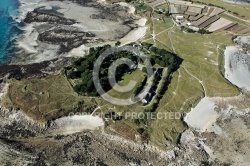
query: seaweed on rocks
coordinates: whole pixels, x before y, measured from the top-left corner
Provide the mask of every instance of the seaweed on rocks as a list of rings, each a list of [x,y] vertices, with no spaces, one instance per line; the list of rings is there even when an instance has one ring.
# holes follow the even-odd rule
[[[92,40],[93,36],[94,37],[96,36],[92,33],[88,32],[84,32],[75,30],[57,29],[53,29],[53,30],[46,31],[40,34],[39,35],[38,40],[42,41],[43,42],[54,44],[59,44],[60,46],[60,48],[58,52],[59,54],[63,53],[68,52],[74,48],[78,47],[86,43],[88,43],[88,41]]]
[[[25,19],[24,20],[25,23],[40,22],[45,22],[61,24],[66,25],[72,25],[76,23],[75,20],[71,19],[67,19],[63,17],[61,17],[57,15],[45,13],[40,11],[35,10],[31,12],[28,12]]]
[[[37,77],[46,76],[50,73],[53,73],[57,71],[62,69],[64,65],[68,64],[74,59],[72,58],[64,58],[62,59],[56,59],[49,61],[44,61],[40,63],[36,63],[25,65],[12,65],[4,64],[6,65],[1,65],[0,70],[0,77],[4,77],[4,76],[8,75],[8,78],[12,78],[18,80],[24,79],[32,77]]]

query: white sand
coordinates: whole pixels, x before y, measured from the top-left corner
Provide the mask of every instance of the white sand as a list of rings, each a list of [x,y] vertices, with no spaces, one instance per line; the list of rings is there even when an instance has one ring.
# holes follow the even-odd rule
[[[66,135],[75,133],[80,132],[86,130],[95,130],[105,125],[102,120],[102,119],[96,116],[88,115],[76,115],[69,117],[65,117],[55,120],[55,126],[56,128],[51,132],[54,134],[64,134]]]
[[[237,47],[233,46],[228,46],[230,47],[227,47],[224,53],[225,55],[225,76],[230,82],[234,84],[240,88],[243,88],[249,91],[250,91],[250,55],[240,53]]]
[[[21,4],[19,12],[21,13],[17,21],[20,21],[24,19],[27,12],[32,11],[38,7],[43,7],[46,9],[50,9],[54,6],[60,7],[59,12],[63,13],[65,18],[73,19],[77,20],[77,23],[73,25],[74,27],[79,29],[79,30],[91,32],[95,34],[96,38],[100,38],[106,41],[118,41],[117,36],[128,33],[130,29],[128,26],[122,24],[122,22],[116,22],[104,19],[93,19],[90,17],[94,14],[99,14],[100,10],[96,8],[88,7],[84,7],[72,2],[66,1],[57,1],[35,0],[20,0]],[[34,27],[44,23],[31,23],[26,26],[23,30],[26,32],[20,36],[17,40],[18,42],[18,46],[24,50],[24,52],[20,52],[20,56],[17,56],[16,59],[13,59],[12,64],[20,64],[35,63],[47,60],[51,60],[56,58],[59,56],[75,56],[79,57],[84,55],[89,49],[83,45],[79,47],[72,50],[69,54],[59,55],[57,53],[58,49],[58,45],[47,44],[39,41],[37,41],[38,33]],[[139,22],[143,25],[143,19]],[[94,43],[91,45],[95,46]]]
[[[147,27],[140,27],[136,29],[129,32],[126,36],[121,39],[120,38],[121,45],[125,45],[130,43],[133,42],[134,42],[144,37],[145,33],[146,33]]]
[[[137,25],[141,26],[145,26],[147,21],[147,19],[145,18],[141,18],[135,22]]]
[[[85,46],[86,45],[82,45],[78,47],[71,50],[66,56],[67,57],[83,57],[88,54],[89,50],[89,47]]]
[[[136,23],[139,27],[131,31],[125,36],[121,39],[120,40],[122,46],[138,40],[143,38],[145,36],[147,28],[146,24],[147,20],[146,18],[140,18],[139,20],[135,21],[135,25]]]
[[[219,115],[218,114],[215,110],[215,104],[213,100],[211,98],[205,97],[205,99],[204,97],[194,109],[193,107],[189,113],[188,113],[184,119],[184,121],[189,125],[187,126],[192,127],[202,132],[209,130],[211,130],[212,126],[216,121]]]
[[[60,7],[59,12],[63,13],[65,18],[77,20],[77,24],[72,25],[80,30],[95,33],[96,37],[105,40],[105,42],[110,41],[118,41],[117,37],[123,34],[129,33],[125,36],[121,40],[122,45],[137,41],[145,35],[146,31],[145,25],[147,20],[145,18],[141,18],[134,23],[140,27],[129,32],[130,28],[121,22],[116,22],[104,19],[93,19],[90,17],[94,14],[99,14],[100,10],[96,8],[88,7],[84,7],[72,2],[66,1],[60,1],[30,0],[20,0],[21,4],[20,11],[21,15],[19,20],[24,19],[27,12],[32,11],[36,8],[42,6],[46,9],[50,9],[54,6]],[[34,63],[53,59],[58,57],[57,52],[59,47],[56,45],[52,45],[48,46],[48,44],[41,42],[37,41],[38,34],[35,28],[34,29],[35,25],[39,25],[43,23],[31,23],[24,29],[25,33],[18,39],[18,43],[19,47],[23,49],[27,55],[25,58],[22,53],[18,58],[15,58],[19,60],[13,60],[12,64],[19,64]],[[74,56],[78,57],[83,56],[86,54],[88,48],[83,45],[70,51],[69,54],[59,55],[62,56],[66,56],[70,57]],[[129,8],[128,14],[134,14],[135,8],[129,4],[121,2],[120,5],[125,6]]]

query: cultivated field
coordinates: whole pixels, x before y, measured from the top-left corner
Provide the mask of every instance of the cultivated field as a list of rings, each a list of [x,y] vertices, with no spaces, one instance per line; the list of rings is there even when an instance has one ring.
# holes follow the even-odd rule
[[[220,18],[219,20],[211,24],[207,30],[210,30],[208,31],[213,32],[222,28],[232,23],[232,22],[224,18]]]
[[[219,6],[225,8],[226,10],[230,10],[230,11],[238,13],[241,16],[245,18],[243,19],[248,19],[249,21],[250,17],[250,5],[238,4],[228,3],[222,0],[208,0],[210,1],[204,0],[195,0],[195,2],[202,2],[208,4],[210,3],[211,4]]]

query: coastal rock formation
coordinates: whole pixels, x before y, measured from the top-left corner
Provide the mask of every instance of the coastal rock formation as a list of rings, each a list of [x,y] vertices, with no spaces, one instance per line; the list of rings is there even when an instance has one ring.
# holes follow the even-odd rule
[[[25,19],[24,20],[25,23],[40,22],[44,22],[60,24],[68,25],[72,25],[77,22],[74,21],[76,20],[71,19],[67,19],[60,16],[55,15],[47,13],[43,13],[36,10],[32,11],[34,12],[28,12]]]
[[[63,66],[66,66],[70,64],[70,62],[75,58],[63,58],[59,59],[54,59],[50,61],[44,61],[40,63],[35,63],[24,65],[2,65],[0,69],[0,78],[2,78],[6,76],[10,79],[14,79],[19,80],[28,78],[33,77],[42,77],[46,76],[50,74],[54,74],[58,73],[62,70]]]
[[[60,45],[60,49],[58,50],[58,54],[64,53],[68,52],[74,48],[76,48],[84,44],[89,43],[94,41],[97,42],[97,39],[93,38],[95,37],[95,35],[89,32],[84,32],[76,30],[71,30],[59,28],[54,28],[56,29],[46,31],[42,33],[39,34],[38,39],[39,40],[43,42]],[[101,41],[100,38],[99,41]]]
[[[238,87],[245,90],[250,91],[250,43],[250,37],[244,36],[246,37],[237,37],[234,41],[234,42],[239,45],[235,46],[228,46],[225,51],[225,77],[232,83]]]
[[[57,58],[81,56],[85,56],[87,48],[100,45],[103,42],[115,43],[123,37],[128,34],[131,29],[131,23],[125,23],[129,20],[132,22],[136,21],[138,17],[132,14],[127,13],[128,9],[129,8],[118,4],[113,5],[92,0],[88,1],[80,1],[82,0],[74,1],[56,1],[58,0],[48,1],[44,0],[39,2],[37,5],[33,5],[29,8],[29,12],[26,15],[23,21],[27,24],[22,29],[24,32],[16,40],[16,56],[10,61],[14,64],[23,64],[38,63],[44,61],[49,61]],[[31,2],[28,1],[21,6],[21,10]],[[71,51],[76,48],[73,54]],[[133,25],[133,29],[138,26]],[[31,8],[34,8],[33,12],[30,8]],[[82,49],[84,46],[85,50]]]

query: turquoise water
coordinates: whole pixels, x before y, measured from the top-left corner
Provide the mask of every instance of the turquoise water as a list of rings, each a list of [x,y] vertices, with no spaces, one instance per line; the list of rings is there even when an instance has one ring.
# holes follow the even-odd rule
[[[13,38],[20,33],[20,29],[19,31],[18,26],[19,24],[14,20],[17,15],[18,15],[18,11],[19,5],[20,5],[18,0],[0,0],[0,64],[5,63],[7,62],[14,52],[13,48],[14,42]]]

